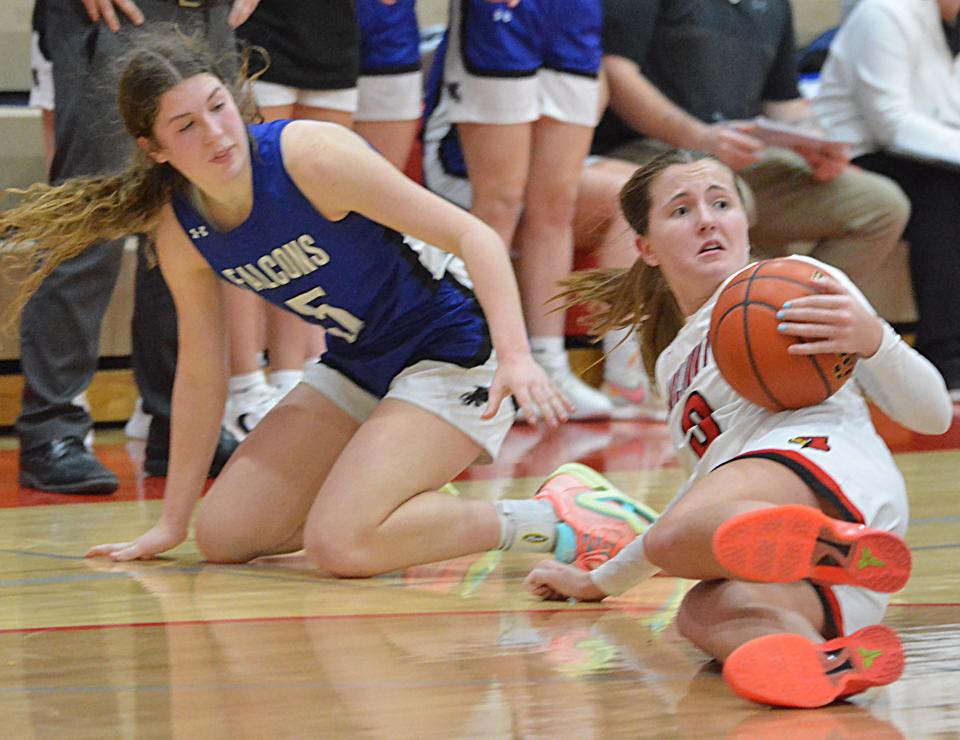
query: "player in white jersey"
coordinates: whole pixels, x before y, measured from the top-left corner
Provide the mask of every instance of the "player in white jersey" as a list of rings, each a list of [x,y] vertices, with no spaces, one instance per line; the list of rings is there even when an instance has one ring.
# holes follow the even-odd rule
[[[565,295],[574,302],[591,301],[606,307],[593,317],[595,330],[637,325],[645,358],[656,358],[655,375],[670,409],[669,422],[680,460],[691,475],[657,522],[616,556],[589,573],[551,561],[540,564],[527,578],[528,589],[546,598],[565,596],[594,600],[620,593],[658,571],[702,581],[687,594],[678,614],[678,629],[704,651],[725,663],[724,676],[737,693],[760,702],[791,706],[818,706],[898,678],[904,657],[895,633],[877,623],[883,618],[888,593],[901,588],[909,575],[910,555],[902,539],[908,517],[904,483],[889,452],[875,431],[862,393],[867,393],[891,418],[920,433],[942,434],[952,421],[952,406],[940,373],[882,321],[844,274],[815,261],[825,274],[820,294],[789,301],[779,313],[783,333],[805,339],[790,346],[791,353],[848,352],[860,356],[853,380],[820,405],[774,413],[740,397],[719,374],[708,344],[710,314],[721,288],[749,262],[749,220],[738,181],[731,170],[711,156],[674,150],[639,170],[621,192],[621,207],[636,236],[641,258],[629,271],[604,271],[571,278]]]

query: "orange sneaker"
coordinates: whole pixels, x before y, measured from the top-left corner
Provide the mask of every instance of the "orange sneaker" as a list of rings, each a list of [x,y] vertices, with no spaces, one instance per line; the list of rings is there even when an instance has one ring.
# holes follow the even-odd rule
[[[896,534],[830,518],[815,508],[798,505],[786,505],[742,513],[723,523],[713,535],[713,551],[718,563],[741,579],[762,582],[791,582],[808,578],[823,584],[851,584],[879,592],[895,592],[905,585],[911,572],[911,555],[905,542]]]
[[[892,683],[902,674],[905,660],[901,642],[894,631],[883,625],[871,625],[847,636],[818,644],[796,634],[773,634],[754,639],[740,646],[727,659],[723,668],[723,677],[736,694],[756,702],[777,706],[810,708],[823,706],[841,698],[859,693],[871,687]]]
[[[591,570],[610,559],[652,524],[659,515],[653,509],[627,496],[596,471],[580,463],[568,463],[555,470],[540,487],[534,498],[548,500],[561,520],[557,527],[557,537],[554,553],[556,560],[571,563],[584,570]]]

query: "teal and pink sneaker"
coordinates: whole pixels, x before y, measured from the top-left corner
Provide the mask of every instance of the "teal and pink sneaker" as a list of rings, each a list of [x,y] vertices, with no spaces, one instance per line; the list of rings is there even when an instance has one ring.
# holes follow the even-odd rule
[[[540,487],[534,498],[549,500],[561,522],[557,527],[557,538],[554,554],[557,560],[575,565],[583,570],[591,570],[610,559],[657,520],[658,515],[656,511],[624,494],[598,472],[580,463],[568,463],[555,470]]]

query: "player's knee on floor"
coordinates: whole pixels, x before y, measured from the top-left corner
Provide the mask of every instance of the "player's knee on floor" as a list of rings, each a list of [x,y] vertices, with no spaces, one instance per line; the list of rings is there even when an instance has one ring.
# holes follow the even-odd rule
[[[246,537],[238,534],[224,531],[224,528],[213,523],[208,524],[201,519],[197,522],[195,539],[197,547],[206,562],[221,564],[236,564],[248,562],[264,552],[253,540],[253,533]]]
[[[710,635],[720,623],[742,616],[747,616],[752,611],[762,611],[766,608],[756,591],[757,584],[726,580],[712,580],[700,582],[687,592],[677,613],[676,626],[681,635],[703,649],[704,638]]]
[[[374,537],[372,533],[366,537],[359,536],[354,532],[340,532],[338,527],[328,525],[314,528],[304,534],[304,548],[308,559],[318,570],[337,577],[348,578],[361,578],[376,575],[381,571],[374,567],[369,544]]]

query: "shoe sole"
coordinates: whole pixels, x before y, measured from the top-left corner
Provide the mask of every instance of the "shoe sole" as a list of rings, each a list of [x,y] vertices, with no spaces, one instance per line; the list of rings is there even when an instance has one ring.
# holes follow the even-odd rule
[[[859,693],[871,687],[889,684],[898,679],[903,671],[905,660],[901,642],[894,631],[882,625],[872,625],[847,636],[819,644],[795,634],[775,634],[756,638],[737,648],[727,659],[723,668],[723,677],[736,694],[756,702],[775,706],[811,708],[824,706],[838,699]]]
[[[879,592],[890,593],[900,590],[908,580],[911,569],[911,555],[906,543],[895,534],[832,519],[815,509],[798,505],[788,505],[748,512],[734,517],[719,527],[713,536],[713,552],[718,563],[740,579],[761,582],[792,582],[808,578],[818,583],[855,585]]]
[[[117,480],[108,478],[94,479],[74,484],[60,484],[48,485],[44,484],[35,476],[29,473],[20,472],[18,477],[20,486],[44,492],[72,494],[110,494],[116,491],[120,485]]]

